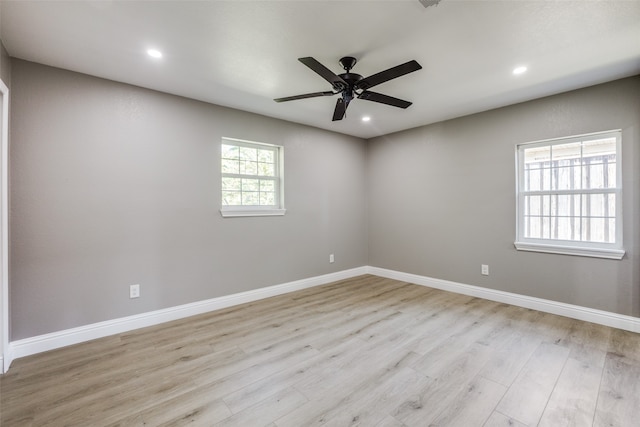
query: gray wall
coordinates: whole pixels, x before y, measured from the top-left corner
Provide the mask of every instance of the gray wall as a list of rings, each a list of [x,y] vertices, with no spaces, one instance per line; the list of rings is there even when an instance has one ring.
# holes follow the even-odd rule
[[[626,79],[377,138],[370,141],[368,154],[369,216],[369,265],[532,296],[635,316],[640,314],[640,76]],[[623,206],[625,258],[621,261],[516,251],[513,245],[515,238],[515,145],[524,142],[615,129],[622,128]],[[490,276],[480,276],[480,264],[490,264]]]
[[[352,268],[370,265],[633,315],[640,316],[640,193],[640,76],[365,141],[325,131],[18,60],[12,58],[12,134],[10,158],[11,298],[12,340]],[[514,148],[516,143],[616,128],[623,129],[624,240],[627,254],[622,261],[522,252],[514,250],[515,216]],[[284,217],[223,219],[219,214],[219,141],[224,136],[285,145],[286,213]],[[128,285],[141,283],[142,298],[129,300]],[[490,264],[491,276],[480,276],[481,263]],[[336,264],[328,264],[328,253],[336,253]],[[3,71],[9,60],[0,59]]]
[[[363,140],[19,60],[12,59],[12,138],[10,155],[11,191],[11,340],[15,340],[92,323],[367,265],[365,160],[367,143]],[[219,144],[222,136],[277,144],[285,146],[285,194],[287,213],[284,217],[226,218],[220,216]],[[136,283],[141,284],[141,299],[128,299],[128,287]],[[328,264],[329,253],[335,253],[335,264]]]

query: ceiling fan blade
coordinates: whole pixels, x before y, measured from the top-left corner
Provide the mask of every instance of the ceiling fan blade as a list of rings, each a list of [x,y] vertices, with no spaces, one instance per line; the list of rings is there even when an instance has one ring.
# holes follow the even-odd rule
[[[363,91],[357,98],[380,103],[405,109],[412,105],[412,102],[407,101],[386,95],[374,92],[368,91]]]
[[[336,121],[341,120],[344,118],[348,104],[348,102],[345,102],[343,98],[339,98],[337,101],[333,116],[332,121]]]
[[[337,90],[341,90],[347,87],[348,85],[343,79],[334,73],[312,57],[306,57],[302,58],[297,59],[330,83]]]
[[[335,94],[335,93],[330,91],[326,91],[324,92],[317,92],[293,96],[274,99],[275,102],[283,102],[302,99],[317,97],[326,96],[331,96]]]
[[[420,64],[414,60],[408,62],[375,74],[358,81],[354,86],[358,89],[367,89],[393,79],[418,70],[422,68]]]

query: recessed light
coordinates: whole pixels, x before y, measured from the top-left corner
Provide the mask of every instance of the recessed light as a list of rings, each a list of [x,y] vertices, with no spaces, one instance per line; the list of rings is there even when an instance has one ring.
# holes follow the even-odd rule
[[[158,50],[154,49],[148,49],[147,52],[148,55],[154,58],[160,58],[162,57],[162,53]]]
[[[361,120],[364,122],[368,122],[372,119],[368,116],[363,116]]]
[[[513,74],[515,75],[519,75],[524,73],[527,71],[527,67],[525,66],[519,66],[515,68],[514,67]]]

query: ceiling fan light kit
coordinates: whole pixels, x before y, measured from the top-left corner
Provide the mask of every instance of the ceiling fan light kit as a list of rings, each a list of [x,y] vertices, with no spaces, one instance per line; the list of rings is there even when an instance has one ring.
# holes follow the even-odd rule
[[[418,62],[413,60],[370,76],[365,78],[358,74],[350,72],[357,62],[356,58],[349,56],[341,58],[339,62],[346,72],[338,75],[334,73],[314,58],[310,57],[299,58],[299,61],[318,74],[332,85],[333,91],[316,92],[274,99],[277,102],[284,102],[315,97],[340,95],[336,103],[332,120],[337,121],[344,118],[349,103],[355,98],[367,100],[405,109],[410,106],[411,102],[403,100],[368,90],[369,88],[418,70],[422,68]]]

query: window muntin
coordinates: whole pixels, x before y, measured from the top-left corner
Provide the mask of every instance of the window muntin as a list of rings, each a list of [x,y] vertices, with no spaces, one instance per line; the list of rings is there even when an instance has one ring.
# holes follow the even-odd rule
[[[607,132],[517,145],[518,193],[518,223],[516,247],[520,249],[544,251],[546,245],[550,252],[569,253],[579,255],[604,256],[617,258],[622,252],[621,183],[619,166],[620,150],[620,131]],[[562,247],[571,249],[562,251]]]
[[[242,216],[283,214],[282,203],[282,147],[274,145],[223,138],[221,146],[221,199],[223,216]],[[232,212],[239,212],[239,215],[233,215]]]

